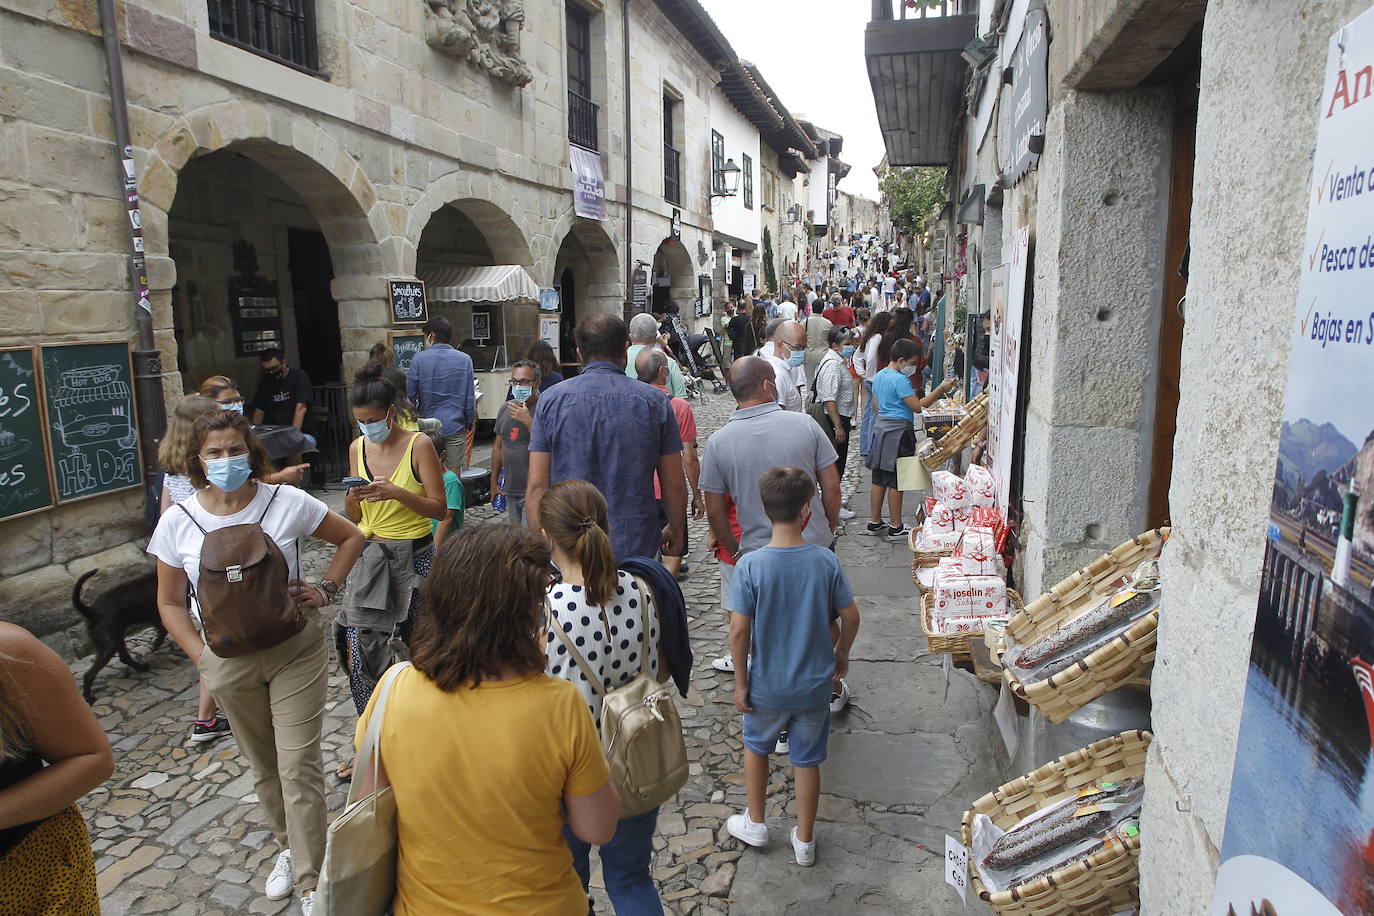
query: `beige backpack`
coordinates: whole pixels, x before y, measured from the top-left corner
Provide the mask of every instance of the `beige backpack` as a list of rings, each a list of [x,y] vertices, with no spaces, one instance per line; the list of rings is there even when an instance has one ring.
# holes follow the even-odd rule
[[[673,683],[660,683],[650,674],[648,657],[657,648],[649,645],[648,603],[640,580],[635,576],[635,587],[639,595],[644,646],[639,672],[627,683],[608,692],[604,688],[604,684],[550,613],[550,626],[585,675],[593,691],[603,697],[600,730],[603,751],[609,764],[611,781],[618,788],[622,803],[622,818],[644,813],[674,797],[688,779],[688,765],[681,721],[672,696]],[[609,638],[610,630],[602,611],[604,631]]]

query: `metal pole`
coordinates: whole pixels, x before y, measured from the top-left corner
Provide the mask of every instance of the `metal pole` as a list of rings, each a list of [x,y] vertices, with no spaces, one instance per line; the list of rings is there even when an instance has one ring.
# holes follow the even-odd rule
[[[622,0],[622,39],[624,88],[623,141],[625,148],[625,166],[626,172],[624,185],[625,203],[626,300],[623,313],[627,321],[633,309],[634,286],[633,215],[633,143],[631,137],[632,122],[631,103],[630,25],[630,0]]]
[[[126,207],[129,235],[129,267],[134,296],[137,339],[132,356],[145,487],[149,507],[155,506],[153,483],[160,471],[157,462],[158,443],[165,431],[166,413],[162,385],[162,366],[154,335],[137,180],[130,134],[122,61],[114,0],[99,0],[101,20],[117,146],[120,152],[118,178]],[[150,507],[149,517],[154,518],[156,514]]]

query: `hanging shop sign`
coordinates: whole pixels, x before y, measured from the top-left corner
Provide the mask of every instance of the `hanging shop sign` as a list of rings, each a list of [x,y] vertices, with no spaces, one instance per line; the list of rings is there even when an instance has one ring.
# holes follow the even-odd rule
[[[649,288],[647,272],[641,267],[634,270],[632,274],[632,304],[634,312],[641,312],[645,311],[648,299]]]
[[[577,146],[569,145],[570,161],[574,179],[574,213],[579,217],[600,220],[605,219],[605,186],[601,160],[599,154]]]
[[[540,290],[539,301],[539,309],[542,311],[548,311],[557,312],[561,307],[561,292],[559,288],[549,288]]]
[[[989,386],[991,390],[988,429],[988,444],[993,463],[993,472],[998,488],[998,505],[1009,508],[1012,473],[1015,457],[1016,432],[1015,427],[1027,268],[1029,257],[1029,227],[1022,227],[1017,231],[1012,249],[1012,260],[1008,266],[1007,298],[1003,304],[994,299],[992,306],[992,335],[989,357]]]
[[[756,287],[756,274],[743,274],[742,279],[742,285],[743,293],[750,296],[754,291]]]
[[[427,307],[424,282],[416,279],[393,279],[388,281],[389,297],[393,324],[424,323],[428,321]]]
[[[674,208],[671,215],[670,233],[672,239],[680,239],[681,235],[682,222],[682,218],[680,209]]]
[[[1211,913],[1348,914],[1374,912],[1374,657],[1374,520],[1374,402],[1351,393],[1374,391],[1374,322],[1368,312],[1371,266],[1369,228],[1374,221],[1369,138],[1374,135],[1374,103],[1368,102],[1368,75],[1374,63],[1374,10],[1369,10],[1330,39],[1320,106],[1309,113],[1318,123],[1287,386],[1276,473],[1229,805]]]
[[[1044,8],[1038,6],[1027,11],[1023,28],[1012,58],[1011,72],[1011,103],[1009,110],[1011,153],[1011,170],[1005,177],[1010,184],[1016,184],[1037,161],[1044,148],[1045,124],[1048,110],[1047,63],[1050,34],[1048,16]]]

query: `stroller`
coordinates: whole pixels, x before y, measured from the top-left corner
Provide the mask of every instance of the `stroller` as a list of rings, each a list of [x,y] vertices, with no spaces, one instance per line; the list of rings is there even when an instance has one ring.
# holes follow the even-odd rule
[[[696,358],[695,361],[700,370],[698,377],[712,383],[714,393],[721,394],[727,389],[721,377],[717,372],[721,370],[722,361],[719,338],[712,334],[700,333],[688,334],[687,344]],[[708,352],[701,352],[709,344]]]

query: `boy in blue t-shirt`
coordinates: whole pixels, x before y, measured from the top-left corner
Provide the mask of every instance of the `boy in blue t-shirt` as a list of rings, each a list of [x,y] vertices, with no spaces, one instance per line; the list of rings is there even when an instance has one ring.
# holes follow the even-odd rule
[[[744,764],[749,811],[728,817],[727,831],[751,846],[765,845],[768,832],[763,818],[770,757],[782,732],[787,731],[796,787],[797,826],[790,832],[797,865],[809,866],[815,862],[814,825],[820,790],[819,766],[826,757],[832,685],[847,673],[849,652],[859,626],[859,615],[850,586],[834,552],[808,542],[802,533],[810,520],[815,484],[801,468],[772,467],[759,478],[760,499],[772,526],[772,538],[766,546],[739,558],[730,585],[730,640],[736,683],[734,702],[743,715]],[[837,614],[841,624],[838,642],[833,644],[830,627]]]
[[[435,548],[439,547],[446,538],[462,527],[465,513],[465,492],[459,476],[445,464],[446,450],[446,440],[440,435],[431,431],[428,436],[435,447],[441,465],[444,469],[443,479],[445,491],[446,512],[442,519],[432,520],[432,528]]]

